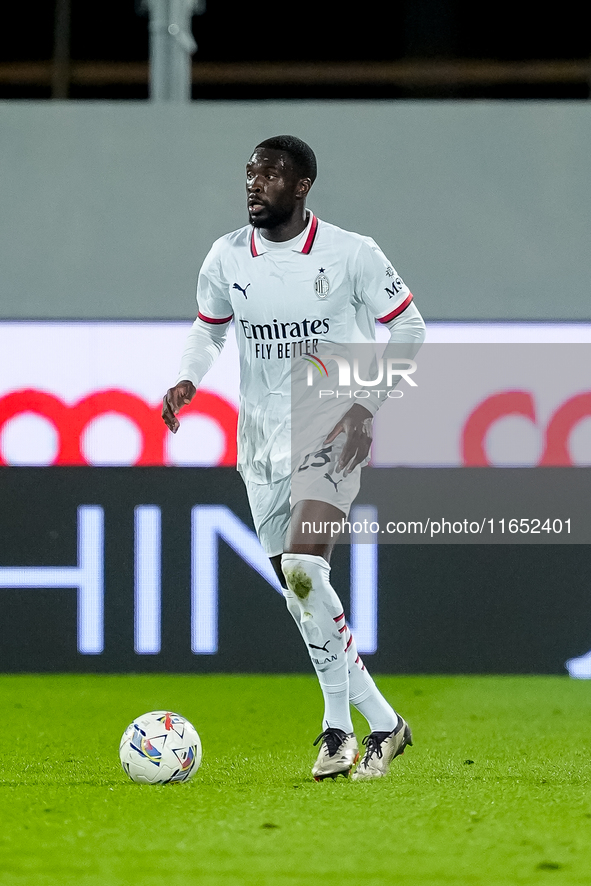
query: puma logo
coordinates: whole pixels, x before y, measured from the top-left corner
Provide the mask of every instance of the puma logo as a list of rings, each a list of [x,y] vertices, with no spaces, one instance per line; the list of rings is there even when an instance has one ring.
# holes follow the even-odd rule
[[[244,288],[243,288],[236,283],[233,283],[233,288],[242,292],[246,300],[247,296],[246,291],[251,284],[250,283]]]
[[[327,647],[330,640],[328,640],[323,646],[319,646],[312,644],[308,644],[310,648],[317,649],[323,651],[327,654],[328,654],[328,649],[325,647]]]
[[[326,474],[325,472],[324,477],[325,478],[331,482],[335,488],[335,491],[338,491],[338,484],[343,481],[344,477],[335,482],[331,476],[327,472]]]

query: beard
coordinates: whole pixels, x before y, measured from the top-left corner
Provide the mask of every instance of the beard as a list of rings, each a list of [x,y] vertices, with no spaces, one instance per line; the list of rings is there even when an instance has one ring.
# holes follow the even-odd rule
[[[249,220],[252,226],[256,228],[264,228],[270,230],[274,229],[286,223],[292,217],[293,211],[293,207],[270,206],[264,203],[264,209],[253,215],[249,214]]]

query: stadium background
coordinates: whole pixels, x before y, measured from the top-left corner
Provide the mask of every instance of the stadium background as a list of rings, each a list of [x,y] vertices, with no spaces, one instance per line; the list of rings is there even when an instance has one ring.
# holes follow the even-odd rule
[[[307,658],[280,599],[264,577],[240,480],[231,467],[203,467],[233,462],[221,441],[219,410],[235,402],[235,365],[228,359],[208,389],[219,399],[202,405],[191,439],[208,442],[195,457],[190,448],[127,468],[140,459],[133,431],[124,419],[101,414],[80,454],[59,456],[56,430],[35,412],[40,403],[10,414],[16,391],[31,390],[71,406],[83,397],[115,389],[134,396],[134,421],[156,423],[157,396],[175,379],[178,348],[193,313],[197,269],[215,237],[244,223],[242,167],[250,150],[263,136],[292,130],[312,144],[322,172],[310,202],[318,216],[373,236],[407,278],[433,335],[490,336],[485,324],[569,323],[569,334],[589,341],[589,136],[587,33],[564,16],[522,31],[504,28],[500,9],[483,29],[462,3],[411,3],[369,17],[354,42],[330,36],[331,4],[320,5],[304,54],[290,36],[279,53],[260,24],[252,25],[246,8],[225,5],[236,28],[225,31],[219,3],[193,21],[200,49],[194,63],[193,101],[189,105],[151,104],[147,97],[147,24],[129,3],[114,29],[115,4],[94,8],[94,21],[74,2],[69,57],[52,66],[54,9],[38,3],[36,29],[19,43],[19,12],[0,38],[1,454],[7,465],[0,476],[1,669],[4,671],[309,671]],[[564,673],[564,661],[591,648],[588,553],[586,546],[380,548],[376,630],[367,627],[365,652],[375,671],[408,673]],[[104,610],[84,607],[80,526],[102,513],[104,537],[87,572],[95,579],[104,566]],[[191,607],[192,570],[209,575],[206,627],[215,623],[216,643],[199,633],[200,613]],[[344,549],[335,556],[335,584],[359,596],[368,582]],[[192,511],[210,520],[206,544],[191,535]],[[142,356],[133,351],[147,329],[153,335]],[[253,639],[262,621],[269,642],[262,648]],[[109,449],[109,440],[125,440],[123,455]]]

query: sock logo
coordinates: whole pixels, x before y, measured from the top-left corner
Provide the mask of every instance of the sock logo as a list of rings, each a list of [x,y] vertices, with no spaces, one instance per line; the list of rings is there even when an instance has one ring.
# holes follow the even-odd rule
[[[308,644],[310,648],[317,649],[323,651],[327,654],[328,654],[328,649],[325,647],[327,647],[330,640],[328,640],[323,646],[319,646],[312,644]]]
[[[329,664],[338,660],[338,656],[336,653],[327,657],[323,660],[311,657],[311,661],[316,665],[321,666]]]

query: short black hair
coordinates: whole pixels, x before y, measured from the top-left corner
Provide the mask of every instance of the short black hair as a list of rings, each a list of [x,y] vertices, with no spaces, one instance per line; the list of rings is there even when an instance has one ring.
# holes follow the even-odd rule
[[[259,143],[258,147],[265,147],[282,152],[289,156],[296,172],[303,178],[310,178],[313,183],[317,175],[317,164],[316,157],[310,146],[300,139],[294,136],[288,135],[282,135],[269,138]]]

